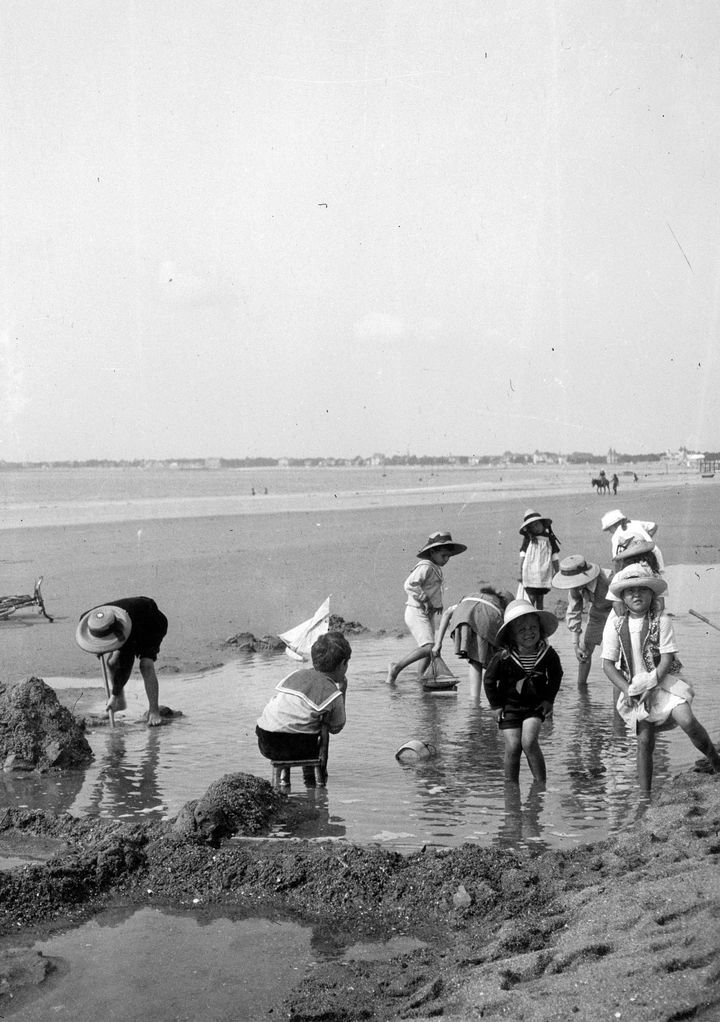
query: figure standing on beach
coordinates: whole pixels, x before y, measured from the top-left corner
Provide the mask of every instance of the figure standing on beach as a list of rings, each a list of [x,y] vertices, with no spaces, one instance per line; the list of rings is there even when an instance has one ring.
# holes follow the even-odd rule
[[[619,479],[618,474],[614,473],[611,480],[612,486],[613,494],[616,495],[618,490],[619,484]]]
[[[552,579],[559,566],[558,556],[560,545],[552,529],[552,520],[529,508],[525,513],[523,524],[519,531],[523,538],[519,555],[519,570],[518,581],[522,587],[522,592],[517,595],[522,596],[538,609],[543,609],[544,595],[552,588]]]
[[[430,662],[435,638],[436,623],[443,610],[442,604],[444,579],[442,569],[451,557],[459,554],[468,549],[465,545],[453,542],[450,532],[437,532],[432,534],[417,555],[419,560],[404,583],[407,600],[405,611],[405,622],[419,647],[396,663],[390,663],[386,680],[388,684],[394,684],[400,672],[413,663],[420,661],[418,675],[422,674]]]
[[[611,554],[614,562],[617,555],[618,548],[625,545],[632,538],[638,538],[647,541],[653,541],[658,528],[656,522],[639,520],[630,520],[620,509],[615,509],[602,516],[601,521],[602,530],[611,534]],[[658,562],[660,571],[664,570],[664,562],[659,548],[655,545],[654,552]]]
[[[311,648],[312,668],[301,668],[286,676],[276,687],[276,693],[266,706],[257,721],[256,732],[260,752],[265,758],[273,760],[314,759],[318,756],[323,725],[332,734],[338,734],[346,724],[345,704],[347,685],[347,671],[352,649],[341,632],[330,631],[318,636]],[[314,767],[303,767],[304,784],[308,787],[316,786]],[[289,777],[281,777],[281,783],[288,783]]]
[[[512,594],[500,592],[490,585],[479,587],[478,592],[465,596],[457,603],[447,608],[442,615],[432,650],[432,658],[440,657],[444,637],[448,629],[454,642],[455,655],[468,661],[468,679],[470,687],[470,701],[478,703],[483,672],[497,648],[496,636],[503,623],[503,614],[506,607],[512,600]]]
[[[137,657],[148,700],[147,722],[150,728],[162,724],[159,706],[159,686],[155,665],[162,641],[167,633],[168,621],[153,599],[143,596],[112,600],[83,613],[76,631],[76,641],[81,648],[100,656],[109,652],[107,663],[111,692],[106,709],[115,712],[127,709],[124,690]]]
[[[612,581],[609,594],[623,605],[622,611],[613,610],[603,631],[602,656],[604,672],[618,692],[617,711],[637,737],[637,766],[640,788],[647,793],[651,789],[656,732],[679,725],[697,749],[706,757],[713,772],[720,772],[720,757],[705,729],[694,715],[690,705],[694,695],[692,687],[681,677],[682,666],[677,658],[678,649],[671,620],[656,603],[668,587],[666,582],[647,565],[633,564],[621,570]]]
[[[505,609],[503,624],[497,635],[497,643],[503,647],[492,659],[485,673],[484,686],[490,707],[494,712],[504,739],[504,775],[506,781],[518,782],[521,753],[525,755],[535,782],[546,781],[546,765],[539,743],[539,734],[543,721],[552,714],[554,702],[560,687],[563,671],[558,654],[546,641],[557,630],[558,622],[554,614],[536,608],[526,600],[514,600]]]
[[[562,560],[552,583],[554,588],[569,590],[566,623],[570,631],[574,633],[574,650],[578,663],[577,685],[582,688],[587,684],[594,649],[601,641],[605,622],[612,607],[612,599],[608,595],[608,587],[612,573],[586,561],[582,555],[572,555]],[[582,633],[582,618],[585,605],[588,609],[588,616],[584,637]]]

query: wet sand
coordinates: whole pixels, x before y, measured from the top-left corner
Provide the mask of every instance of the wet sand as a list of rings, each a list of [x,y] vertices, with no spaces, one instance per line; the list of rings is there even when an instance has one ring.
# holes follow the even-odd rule
[[[235,654],[223,642],[236,633],[276,634],[307,618],[330,593],[332,611],[374,630],[403,631],[404,594],[402,584],[426,535],[442,527],[469,546],[467,552],[451,561],[445,571],[448,603],[475,589],[481,580],[515,589],[519,540],[518,528],[529,505],[552,517],[563,557],[575,552],[608,566],[610,539],[599,529],[602,513],[618,505],[630,516],[661,522],[658,538],[666,563],[712,563],[720,560],[720,542],[713,527],[719,490],[713,480],[704,485],[695,477],[670,477],[667,484],[658,476],[650,487],[640,484],[614,497],[599,497],[592,492],[551,493],[457,501],[458,493],[447,494],[445,502],[413,506],[160,519],[2,530],[4,592],[30,592],[35,575],[43,574],[45,602],[56,623],[50,624],[31,610],[1,623],[5,678],[13,681],[33,673],[46,677],[83,677],[98,673],[96,659],[78,650],[73,638],[78,616],[89,607],[118,597],[140,594],[153,595],[171,622],[158,665],[161,670],[197,670],[224,663]]]

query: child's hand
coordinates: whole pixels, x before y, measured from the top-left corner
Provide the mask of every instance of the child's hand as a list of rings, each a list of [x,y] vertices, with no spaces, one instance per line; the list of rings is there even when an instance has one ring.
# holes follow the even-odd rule
[[[639,672],[633,676],[632,680],[628,688],[628,696],[635,697],[644,694],[657,685],[657,674],[655,670],[651,672]]]
[[[553,712],[553,704],[547,700],[543,700],[537,708],[541,715],[543,720],[547,719]]]
[[[503,714],[503,708],[496,708],[492,710],[492,712],[495,719],[498,724],[502,718]]]
[[[589,656],[583,645],[577,644],[574,649],[577,660],[581,663],[585,663],[589,658]]]
[[[431,650],[431,658],[435,659],[435,658],[439,657],[441,653],[442,643],[436,643]]]

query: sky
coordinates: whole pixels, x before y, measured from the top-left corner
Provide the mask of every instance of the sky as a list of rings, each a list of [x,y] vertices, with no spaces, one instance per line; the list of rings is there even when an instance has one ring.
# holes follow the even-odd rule
[[[667,449],[720,450],[720,213],[719,209],[720,9],[710,0],[644,2],[544,0],[143,0],[3,0],[0,17],[0,460],[128,458],[491,454],[511,450],[658,452]]]

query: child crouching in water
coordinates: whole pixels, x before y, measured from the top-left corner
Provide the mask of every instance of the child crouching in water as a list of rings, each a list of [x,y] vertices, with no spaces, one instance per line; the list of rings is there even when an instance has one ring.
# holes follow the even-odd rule
[[[639,563],[626,566],[613,577],[608,594],[622,605],[610,613],[603,632],[602,655],[604,673],[618,691],[617,711],[637,736],[637,770],[641,789],[647,793],[651,790],[656,732],[679,725],[697,749],[704,754],[715,771],[720,771],[720,758],[705,729],[695,717],[690,705],[694,695],[692,688],[680,675],[682,667],[676,655],[678,651],[671,620],[663,611],[659,601],[668,584],[646,564]]]
[[[550,612],[537,609],[526,600],[514,600],[506,607],[502,628],[498,631],[496,642],[503,647],[492,659],[485,673],[484,686],[489,705],[494,712],[505,741],[504,774],[506,781],[518,782],[521,752],[524,752],[534,779],[543,783],[546,779],[546,765],[539,743],[539,734],[542,723],[552,712],[554,702],[560,687],[563,672],[559,656],[546,640],[558,627],[557,618]]]
[[[419,647],[399,661],[389,665],[386,682],[394,685],[399,673],[415,661],[426,661],[420,666],[419,675],[428,666],[435,638],[436,623],[443,610],[443,568],[450,558],[465,551],[467,546],[453,542],[450,533],[437,532],[431,535],[418,553],[418,562],[404,584],[407,600],[405,611],[405,622]]]

